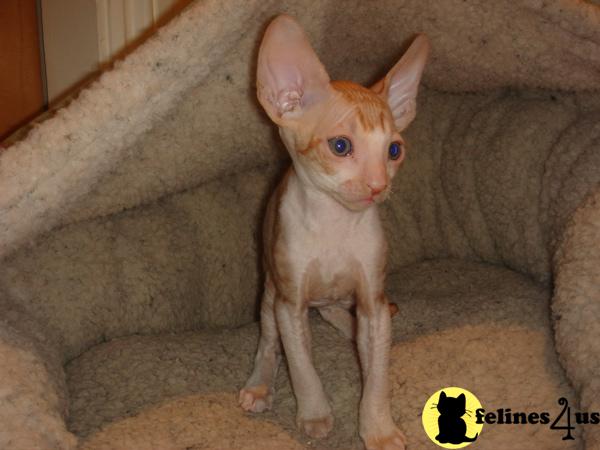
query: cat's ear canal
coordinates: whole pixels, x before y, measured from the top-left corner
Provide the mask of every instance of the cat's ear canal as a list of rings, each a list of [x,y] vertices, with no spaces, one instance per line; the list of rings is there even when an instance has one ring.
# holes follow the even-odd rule
[[[259,101],[272,120],[280,126],[284,126],[298,119],[312,106],[325,98],[329,92],[329,76],[311,46],[301,26],[291,17],[287,15],[280,15],[271,22],[266,31],[259,50],[257,73],[257,93]]]
[[[402,131],[411,123],[416,114],[416,99],[419,85],[421,78],[430,49],[430,45],[427,36],[423,34],[419,34],[402,57],[392,68],[385,77],[373,86],[372,89],[384,97],[391,109],[397,130]]]

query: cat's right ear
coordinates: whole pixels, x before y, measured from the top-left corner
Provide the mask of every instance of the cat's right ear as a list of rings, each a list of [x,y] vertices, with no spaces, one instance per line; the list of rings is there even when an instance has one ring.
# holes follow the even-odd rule
[[[440,402],[446,399],[446,395],[444,391],[443,390],[440,394],[438,402]]]
[[[287,15],[280,15],[271,22],[266,31],[261,44],[258,57],[257,78],[257,93],[259,101],[271,119],[280,126],[285,126],[300,118],[307,109],[327,96],[329,91],[329,76],[311,46],[301,26],[291,17]]]

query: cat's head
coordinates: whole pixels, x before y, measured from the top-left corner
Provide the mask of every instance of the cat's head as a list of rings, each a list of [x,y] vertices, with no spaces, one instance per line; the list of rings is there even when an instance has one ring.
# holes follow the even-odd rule
[[[417,91],[429,50],[429,44],[425,35],[419,35],[401,59],[380,82],[369,88],[347,81],[331,81],[299,24],[286,14],[275,18],[267,29],[259,51],[257,77],[258,99],[271,119],[279,126],[281,136],[292,158],[297,172],[300,178],[332,196],[350,210],[362,210],[385,199],[390,191],[391,182],[404,158],[406,150],[401,133],[415,117]]]
[[[453,416],[457,417],[461,417],[465,414],[466,410],[466,397],[464,393],[462,393],[457,397],[450,397],[446,395],[444,391],[442,391],[438,401],[437,408],[441,415]]]

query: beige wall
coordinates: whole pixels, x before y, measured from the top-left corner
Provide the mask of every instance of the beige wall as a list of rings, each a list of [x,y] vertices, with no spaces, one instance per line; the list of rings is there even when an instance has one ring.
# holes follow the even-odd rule
[[[96,20],[96,0],[42,0],[42,14],[48,95],[50,102],[56,99],[80,81],[87,75],[95,71],[98,66],[98,44]]]
[[[145,31],[151,30],[161,17],[181,1],[175,0],[42,0],[42,17],[44,36],[44,46],[49,99],[51,103],[58,100],[92,75],[104,64],[119,54],[127,45],[132,43]]]

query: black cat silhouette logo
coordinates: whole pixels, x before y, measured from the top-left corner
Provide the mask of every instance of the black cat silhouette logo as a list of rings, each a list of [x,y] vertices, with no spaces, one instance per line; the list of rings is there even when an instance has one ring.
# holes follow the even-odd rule
[[[422,415],[423,426],[427,435],[434,443],[443,448],[456,449],[465,447],[477,440],[481,432],[483,425],[476,422],[474,411],[482,407],[478,399],[471,393],[464,389],[456,387],[448,387],[435,392],[425,404]]]

